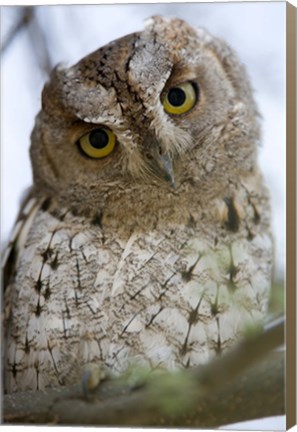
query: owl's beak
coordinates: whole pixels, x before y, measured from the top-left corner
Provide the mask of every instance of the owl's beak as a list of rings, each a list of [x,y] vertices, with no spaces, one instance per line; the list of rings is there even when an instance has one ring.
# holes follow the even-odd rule
[[[159,171],[160,176],[164,179],[175,189],[176,186],[174,176],[172,160],[170,156],[166,153],[165,153],[158,155],[157,160]]]

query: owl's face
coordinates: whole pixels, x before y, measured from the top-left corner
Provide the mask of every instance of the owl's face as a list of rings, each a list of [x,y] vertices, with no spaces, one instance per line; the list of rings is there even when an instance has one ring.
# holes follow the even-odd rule
[[[61,201],[73,206],[79,200],[87,207],[96,206],[110,195],[151,187],[167,194],[178,194],[188,183],[196,188],[198,193],[207,186],[213,188],[237,170],[251,172],[255,164],[256,144],[259,137],[256,108],[253,101],[251,89],[243,67],[226,44],[201,30],[195,30],[179,19],[167,19],[156,17],[150,21],[143,32],[132,34],[113,42],[91,54],[69,69],[55,69],[42,94],[42,110],[37,118],[32,137],[31,155],[36,188],[57,195]]]

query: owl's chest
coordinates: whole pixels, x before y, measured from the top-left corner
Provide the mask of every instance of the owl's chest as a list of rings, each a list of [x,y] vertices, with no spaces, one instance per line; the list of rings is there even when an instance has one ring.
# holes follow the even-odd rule
[[[16,289],[14,314],[24,323],[24,327],[36,333],[37,323],[46,322],[45,333],[60,333],[65,339],[76,338],[84,332],[97,334],[110,340],[153,329],[160,318],[170,310],[176,318],[175,311],[180,310],[185,316],[185,327],[189,310],[195,307],[200,297],[202,287],[192,291],[186,288],[196,278],[194,269],[199,261],[203,270],[203,250],[209,249],[208,241],[201,239],[198,244],[191,245],[194,231],[185,227],[178,227],[161,231],[157,229],[146,233],[136,231],[125,237],[113,230],[109,231],[93,226],[74,227],[58,224],[49,218],[46,235],[36,226],[32,231],[19,263],[19,271],[16,278]],[[200,284],[203,278],[204,269],[199,277]]]
[[[132,363],[138,362],[148,366],[165,366],[171,368],[196,364],[207,361],[210,356],[230,345],[246,321],[259,319],[264,313],[270,282],[270,267],[269,236],[264,235],[252,244],[239,238],[232,241],[213,242],[215,236],[201,227],[177,226],[173,229],[153,230],[147,233],[136,231],[126,238],[114,231],[103,230],[97,226],[71,225],[40,213],[37,218],[19,262],[19,269],[15,282],[10,333],[8,340],[8,357],[17,356],[20,367],[34,370],[38,358],[38,377],[43,370],[45,383],[68,379],[76,381],[78,374],[70,372],[89,362],[101,362],[113,372],[122,372]]]

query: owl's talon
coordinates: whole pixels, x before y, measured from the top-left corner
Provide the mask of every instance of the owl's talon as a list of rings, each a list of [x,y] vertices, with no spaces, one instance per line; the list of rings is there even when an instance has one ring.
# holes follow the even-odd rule
[[[86,399],[90,396],[90,392],[91,392],[99,386],[100,382],[106,378],[106,371],[104,367],[102,365],[93,363],[90,363],[85,365],[83,370],[82,377],[82,387],[84,396]]]

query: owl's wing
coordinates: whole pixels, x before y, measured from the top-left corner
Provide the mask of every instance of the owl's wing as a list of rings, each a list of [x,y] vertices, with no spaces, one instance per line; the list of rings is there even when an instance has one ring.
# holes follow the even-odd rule
[[[32,189],[29,189],[26,193],[21,205],[21,208],[17,219],[13,229],[8,243],[3,252],[1,263],[1,271],[4,290],[7,288],[10,282],[11,278],[15,271],[20,253],[24,247],[28,234],[33,222],[34,218],[44,199],[38,199],[32,195]]]

